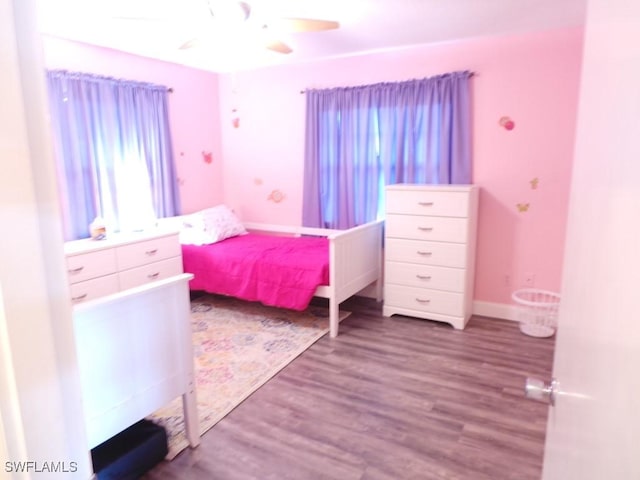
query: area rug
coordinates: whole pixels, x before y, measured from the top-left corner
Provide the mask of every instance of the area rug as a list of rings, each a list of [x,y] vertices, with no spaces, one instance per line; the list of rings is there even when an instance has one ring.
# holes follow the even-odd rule
[[[227,297],[206,295],[191,301],[191,316],[195,362],[196,391],[198,408],[200,433],[205,433],[245,399],[310,346],[329,331],[327,308],[311,306],[303,312],[267,307],[258,303],[246,302]],[[181,398],[177,398],[172,403],[153,414],[150,419],[164,426],[167,431],[169,448],[167,459],[172,459],[188,445],[184,430],[184,423]],[[340,311],[340,319],[345,318],[350,313]]]

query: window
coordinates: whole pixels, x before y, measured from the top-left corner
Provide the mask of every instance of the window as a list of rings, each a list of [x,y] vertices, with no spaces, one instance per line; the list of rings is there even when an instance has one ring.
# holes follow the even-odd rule
[[[456,72],[431,78],[395,83],[385,83],[366,86],[307,91],[303,224],[308,226],[334,228],[348,228],[383,217],[385,185],[397,183],[471,183],[468,80],[471,76],[471,72]]]
[[[155,222],[158,217],[171,216],[179,213],[179,203],[168,118],[167,87],[67,71],[50,71],[47,75],[49,97],[61,195],[66,240],[88,237],[88,225],[97,217],[102,217],[111,231],[128,231],[141,229]]]

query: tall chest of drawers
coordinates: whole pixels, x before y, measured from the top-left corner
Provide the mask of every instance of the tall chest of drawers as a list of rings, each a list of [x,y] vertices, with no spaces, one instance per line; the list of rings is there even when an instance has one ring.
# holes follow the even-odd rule
[[[450,323],[455,329],[464,329],[471,315],[474,283],[478,196],[478,187],[470,185],[425,185],[399,184],[387,186],[386,194],[384,298],[383,315],[388,316],[399,314]]]
[[[132,234],[115,234],[104,240],[82,239],[65,243],[65,253],[72,303],[79,303],[112,294],[158,280],[164,279],[183,273],[181,250],[177,232],[152,231]]]

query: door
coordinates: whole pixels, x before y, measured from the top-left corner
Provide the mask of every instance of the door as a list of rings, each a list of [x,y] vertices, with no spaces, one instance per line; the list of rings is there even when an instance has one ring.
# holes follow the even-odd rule
[[[574,164],[563,276],[562,298],[553,374],[560,384],[555,407],[550,407],[543,471],[543,480],[640,479],[640,34],[640,2],[636,0],[589,0]]]

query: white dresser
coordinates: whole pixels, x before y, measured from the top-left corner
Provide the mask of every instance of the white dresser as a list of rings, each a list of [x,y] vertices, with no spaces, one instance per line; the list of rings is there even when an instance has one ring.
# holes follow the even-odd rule
[[[386,193],[384,300],[383,315],[388,316],[399,314],[450,323],[455,329],[463,329],[471,316],[473,295],[478,199],[478,187],[470,185],[421,185],[399,184],[387,186]]]
[[[94,299],[142,285],[153,281],[165,279],[183,273],[181,250],[177,232],[157,231],[127,234],[114,234],[103,240],[82,239],[65,243],[65,253],[72,300],[73,304]]]

